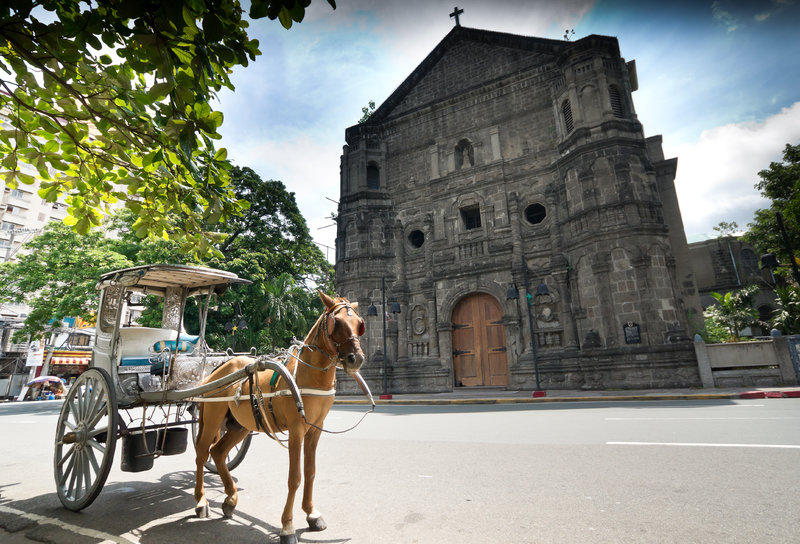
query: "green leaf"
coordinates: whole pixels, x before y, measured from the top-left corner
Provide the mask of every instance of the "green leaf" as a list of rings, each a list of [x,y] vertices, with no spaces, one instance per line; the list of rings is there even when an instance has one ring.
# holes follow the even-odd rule
[[[262,18],[267,16],[268,12],[268,2],[264,0],[252,0],[250,9],[249,14],[251,18],[256,19]]]
[[[291,28],[293,23],[291,14],[285,7],[281,7],[280,11],[278,15],[278,18],[283,27],[287,30]]]
[[[216,42],[221,40],[224,36],[224,32],[222,24],[218,16],[213,13],[208,13],[203,20],[203,29],[205,36],[207,42]]]
[[[156,101],[160,100],[169,95],[174,87],[172,83],[166,82],[162,82],[154,85],[149,89],[147,93],[152,100]]]
[[[34,177],[28,174],[26,174],[22,172],[17,172],[16,175],[17,179],[24,184],[29,185],[33,185],[36,181]]]

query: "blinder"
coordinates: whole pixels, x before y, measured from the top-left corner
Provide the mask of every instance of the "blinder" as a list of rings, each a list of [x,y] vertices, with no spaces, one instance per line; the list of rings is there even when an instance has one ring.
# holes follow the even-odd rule
[[[350,304],[345,304],[339,303],[326,314],[325,330],[328,335],[332,335],[334,332],[336,324],[335,316],[340,306],[346,306],[348,315],[353,315],[355,312]],[[363,336],[366,330],[364,321],[359,315],[359,320],[356,331],[356,336]]]

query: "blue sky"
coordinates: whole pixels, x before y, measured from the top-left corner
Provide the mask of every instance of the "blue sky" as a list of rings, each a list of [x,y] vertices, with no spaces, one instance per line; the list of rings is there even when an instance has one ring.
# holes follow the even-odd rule
[[[287,31],[273,21],[253,21],[250,34],[260,40],[262,55],[251,65],[234,73],[235,92],[221,93],[219,107],[225,115],[222,142],[235,164],[252,167],[263,179],[280,179],[295,194],[315,240],[332,248],[336,232],[329,217],[337,206],[325,197],[338,200],[339,166],[345,129],[359,121],[362,107],[373,99],[379,106],[454,26],[449,15],[456,4],[465,11],[460,17],[462,26],[562,40],[565,29],[575,29],[574,40],[594,33],[618,37],[623,58],[636,60],[639,86],[632,99],[646,136],[661,134],[666,157],[678,157],[677,189],[687,237],[692,242],[715,236],[713,227],[721,221],[735,221],[744,228],[756,209],[767,206],[754,188],[758,171],[780,158],[784,144],[800,142],[800,0],[727,1],[567,0],[556,2],[537,0],[384,0],[339,0],[335,12],[322,0],[313,0],[304,22]]]

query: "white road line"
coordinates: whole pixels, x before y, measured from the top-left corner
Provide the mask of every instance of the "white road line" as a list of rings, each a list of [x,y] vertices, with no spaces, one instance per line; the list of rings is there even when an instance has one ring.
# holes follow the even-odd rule
[[[762,448],[785,449],[800,449],[800,445],[759,444],[735,444],[713,443],[673,443],[651,442],[606,442],[605,445],[618,445],[641,446],[667,446],[690,447],[716,447],[739,448]]]
[[[98,539],[103,539],[104,543],[109,542],[119,544],[136,544],[131,541],[114,535],[68,523],[61,520],[27,512],[6,506],[0,505],[0,512],[11,514],[34,521],[40,525],[53,525],[66,530],[80,535]]]
[[[786,416],[781,417],[777,416],[775,417],[608,417],[604,419],[607,421],[673,421],[696,420],[795,420],[800,419],[800,417]]]

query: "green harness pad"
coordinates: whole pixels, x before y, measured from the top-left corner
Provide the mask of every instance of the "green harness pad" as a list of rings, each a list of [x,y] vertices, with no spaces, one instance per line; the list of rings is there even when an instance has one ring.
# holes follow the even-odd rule
[[[273,375],[271,378],[270,382],[270,386],[274,388],[278,381],[280,377],[279,373],[275,371],[273,371]]]

